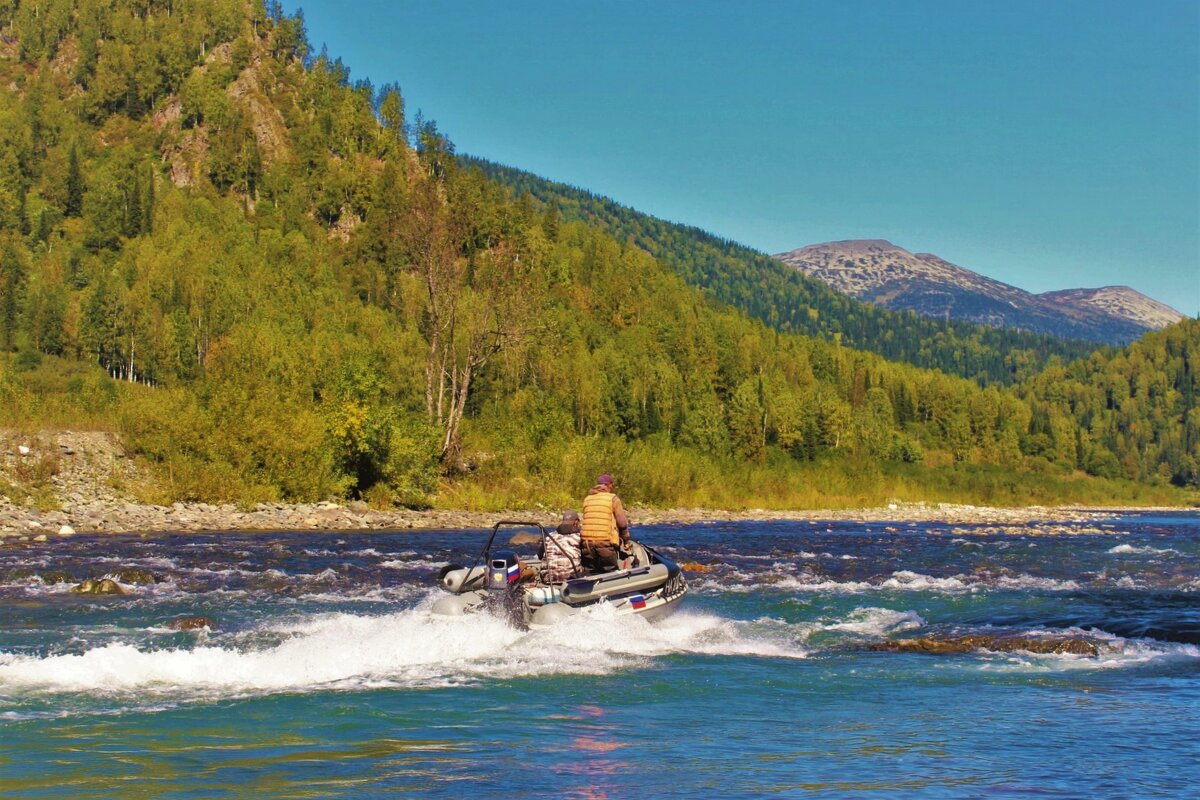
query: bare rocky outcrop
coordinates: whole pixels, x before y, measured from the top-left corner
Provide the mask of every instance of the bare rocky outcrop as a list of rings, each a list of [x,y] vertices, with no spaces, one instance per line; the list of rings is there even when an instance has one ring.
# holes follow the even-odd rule
[[[1042,293],[1038,297],[1055,303],[1076,307],[1091,307],[1116,318],[1123,319],[1146,328],[1156,330],[1186,319],[1186,315],[1127,286],[1108,286],[1092,289],[1069,289]]]
[[[117,435],[110,432],[86,431],[45,431],[34,434],[8,430],[0,433],[0,492],[4,483],[13,486],[25,485],[26,489],[39,488],[36,483],[51,491],[64,508],[72,504],[128,502],[129,498],[127,487],[146,480],[146,476],[127,455]],[[64,519],[56,529],[68,522]]]
[[[260,58],[255,58],[251,64],[239,74],[237,78],[228,88],[227,93],[247,113],[253,135],[266,166],[277,160],[289,160],[291,156],[291,146],[286,124],[279,110],[269,98],[263,84],[263,71],[267,68]]]
[[[891,640],[871,645],[868,649],[874,651],[929,654],[936,655],[968,653],[979,651],[1002,652],[1026,652],[1038,654],[1069,654],[1095,657],[1101,653],[1101,643],[1095,639],[1075,634],[998,634],[980,633],[963,635],[931,636],[912,639]]]
[[[292,150],[286,123],[275,103],[270,99],[267,87],[270,81],[268,62],[258,53],[226,88],[226,92],[235,105],[243,111],[265,167],[279,160],[291,160]],[[162,103],[151,119],[161,137],[163,161],[168,164],[171,181],[178,186],[193,185],[207,162],[209,147],[209,126],[204,124],[184,129],[182,123],[182,105],[178,96],[172,96]],[[232,56],[232,44],[222,43],[211,50],[202,65],[195,67],[196,73],[204,73],[217,64],[229,64]]]

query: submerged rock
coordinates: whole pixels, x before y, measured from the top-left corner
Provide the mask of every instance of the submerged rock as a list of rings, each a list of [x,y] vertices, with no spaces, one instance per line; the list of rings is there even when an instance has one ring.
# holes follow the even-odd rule
[[[135,567],[124,567],[111,572],[121,583],[134,584],[152,584],[158,582],[158,577],[146,569]]]
[[[167,627],[173,630],[182,631],[188,631],[204,629],[216,630],[216,624],[209,618],[204,616],[194,615],[184,615],[175,618],[168,622]]]
[[[1095,656],[1100,655],[1100,646],[1096,641],[1080,635],[1060,635],[1044,636],[1009,634],[969,634],[954,636],[933,636],[910,639],[891,640],[871,645],[868,649],[873,651],[894,652],[910,652],[932,654],[945,654],[968,653],[980,650],[999,652],[1029,652],[1037,654],[1069,654]]]
[[[59,570],[45,570],[37,573],[43,584],[49,585],[54,584],[69,583],[75,580],[74,576],[67,572]]]
[[[529,531],[519,531],[509,539],[509,544],[516,546],[521,545],[540,544],[542,540],[540,534],[536,534]]]
[[[712,567],[707,565],[701,564],[697,562],[684,562],[679,565],[685,571],[697,573],[707,573],[712,571]]]
[[[74,588],[75,593],[85,594],[108,595],[122,595],[126,593],[123,588],[114,580],[107,578],[97,580],[93,579],[87,579]]]

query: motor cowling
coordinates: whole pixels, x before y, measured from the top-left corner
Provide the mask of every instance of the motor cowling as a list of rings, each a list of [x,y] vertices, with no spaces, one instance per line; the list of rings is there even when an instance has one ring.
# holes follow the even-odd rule
[[[506,590],[520,582],[522,575],[521,564],[515,552],[507,550],[493,552],[488,563],[486,588],[490,590]]]

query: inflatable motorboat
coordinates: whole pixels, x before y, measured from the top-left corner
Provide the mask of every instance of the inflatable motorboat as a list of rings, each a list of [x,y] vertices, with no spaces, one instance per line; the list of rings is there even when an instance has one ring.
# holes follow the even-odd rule
[[[442,586],[452,594],[434,603],[433,614],[459,616],[489,609],[505,614],[519,627],[546,627],[596,604],[609,603],[618,615],[636,615],[652,621],[665,617],[674,611],[687,591],[683,570],[674,562],[647,546],[632,541],[627,547],[629,554],[619,570],[579,576],[557,583],[545,582],[542,577],[542,557],[546,541],[560,535],[538,523],[502,521],[494,526],[476,564],[467,567],[451,564],[442,569],[440,576]],[[497,534],[504,527],[523,529],[527,535],[515,535],[506,547],[495,547]],[[519,553],[514,548],[523,544],[528,548],[537,543],[537,552]]]

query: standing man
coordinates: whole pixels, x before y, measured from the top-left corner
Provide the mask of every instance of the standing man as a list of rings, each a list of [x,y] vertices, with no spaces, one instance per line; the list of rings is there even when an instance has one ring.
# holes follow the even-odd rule
[[[581,530],[583,567],[590,572],[603,572],[620,568],[620,546],[630,540],[629,523],[620,498],[614,493],[612,475],[605,473],[596,478],[596,485],[592,487],[583,502],[583,513]]]

